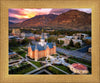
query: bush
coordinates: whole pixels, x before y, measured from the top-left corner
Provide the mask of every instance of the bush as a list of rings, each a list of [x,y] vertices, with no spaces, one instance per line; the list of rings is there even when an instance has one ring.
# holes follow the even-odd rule
[[[84,43],[88,45],[91,45],[91,41],[87,40],[83,40]]]
[[[70,49],[70,48],[69,44],[67,47],[66,45],[66,49]]]
[[[20,44],[20,42],[15,39],[13,39],[9,41],[9,46],[12,47],[18,47]]]
[[[62,45],[64,44],[64,41],[60,40],[59,44]]]
[[[15,51],[19,54],[22,54],[26,52],[23,51]]]
[[[21,43],[22,45],[26,45],[30,43],[29,42],[32,40],[26,38],[24,39],[23,39]]]
[[[74,44],[72,40],[71,40],[68,46],[74,47]]]
[[[79,42],[77,42],[77,44],[76,42],[74,46],[77,48],[80,48],[81,46]]]
[[[39,61],[45,61],[46,57],[43,57],[38,60]]]

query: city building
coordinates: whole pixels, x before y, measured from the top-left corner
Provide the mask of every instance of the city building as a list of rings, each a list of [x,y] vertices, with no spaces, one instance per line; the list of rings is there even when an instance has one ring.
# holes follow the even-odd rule
[[[25,38],[21,38],[16,36],[9,36],[9,41],[13,40],[11,39],[16,39],[17,41],[21,41]]]
[[[64,41],[63,47],[64,46],[70,45],[69,44],[71,40],[72,40],[74,44],[78,43],[79,42],[81,46],[82,44],[82,40],[74,38],[73,36],[66,36],[63,38],[58,38],[58,39],[60,43],[60,40]]]
[[[81,46],[83,44],[82,41],[83,40],[77,39],[72,39],[73,43],[75,44],[79,42]]]
[[[13,36],[9,36],[9,39],[15,39],[17,37]]]
[[[82,39],[89,36],[87,35],[89,34],[80,33],[76,33],[72,35],[74,36],[73,37],[80,39]]]
[[[87,74],[88,72],[88,70],[86,66],[82,64],[78,63],[74,63],[71,65],[69,65],[70,70],[74,72],[74,73],[81,74]]]
[[[41,38],[41,35],[37,34],[34,34],[35,38]]]
[[[53,54],[56,54],[56,44],[55,43],[51,43],[45,42],[44,34],[42,33],[41,37],[40,42],[36,42],[35,45],[30,45],[29,43],[28,50],[28,55],[26,55],[33,59],[35,59],[36,62],[39,58],[46,57],[47,57]]]
[[[44,34],[44,38],[46,39],[51,36],[49,34],[49,33],[42,33]]]
[[[25,32],[21,33],[21,37],[31,37],[35,35],[32,33],[23,33]]]
[[[91,37],[85,37],[84,40],[88,40],[91,41]]]
[[[21,32],[20,33],[20,29],[12,29],[12,34],[15,36],[19,36]]]
[[[90,48],[92,47],[88,48],[88,52],[91,53],[92,49]]]
[[[28,37],[28,39],[35,40],[36,39],[33,35],[32,37]]]
[[[17,54],[15,52],[9,52],[8,54],[10,59],[11,58],[13,57]]]

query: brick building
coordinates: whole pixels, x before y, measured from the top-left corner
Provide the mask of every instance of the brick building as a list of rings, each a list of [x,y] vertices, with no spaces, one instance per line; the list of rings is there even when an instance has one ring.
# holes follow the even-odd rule
[[[12,34],[16,36],[19,36],[21,32],[20,33],[20,29],[12,29]]]
[[[28,50],[28,55],[26,55],[33,59],[35,59],[36,62],[39,58],[46,57],[47,57],[53,54],[56,54],[56,44],[55,43],[51,43],[45,42],[44,34],[42,33],[41,37],[40,42],[35,43],[35,45],[30,45],[29,43]]]

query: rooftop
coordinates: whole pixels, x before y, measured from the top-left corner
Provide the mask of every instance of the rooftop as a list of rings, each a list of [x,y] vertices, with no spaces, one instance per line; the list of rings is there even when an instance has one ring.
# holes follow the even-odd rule
[[[79,63],[73,63],[72,66],[77,69],[80,70],[87,70],[87,67],[86,66]]]
[[[37,48],[39,51],[44,50],[48,47],[47,46],[50,48],[53,48],[53,43],[48,43],[44,46],[39,45],[41,44],[37,44]],[[31,46],[33,52],[35,49],[36,45],[32,45],[34,46]]]
[[[90,39],[91,41],[91,37],[86,37],[83,39]]]

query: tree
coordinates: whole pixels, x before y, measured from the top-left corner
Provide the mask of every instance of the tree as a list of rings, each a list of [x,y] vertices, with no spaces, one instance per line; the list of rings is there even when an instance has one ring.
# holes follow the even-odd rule
[[[70,49],[70,46],[69,45],[64,48],[69,49]]]
[[[24,39],[23,39],[21,43],[22,45],[26,45],[30,43],[29,42],[32,40],[26,38]]]
[[[79,42],[77,42],[77,44],[76,42],[74,46],[77,48],[80,48],[81,46]]]
[[[83,40],[84,43],[88,45],[91,45],[91,41],[89,40]]]
[[[18,43],[16,39],[13,39],[9,41],[9,46],[15,47],[18,46]]]
[[[54,36],[50,37],[46,40],[49,42],[53,42],[57,41],[57,37],[52,37]]]
[[[71,40],[68,46],[74,47],[74,44],[72,40]]]
[[[56,40],[56,44],[59,44],[59,40]]]
[[[62,45],[64,44],[64,41],[60,40],[59,44]]]
[[[38,42],[40,41],[40,38],[38,38],[34,39]]]

